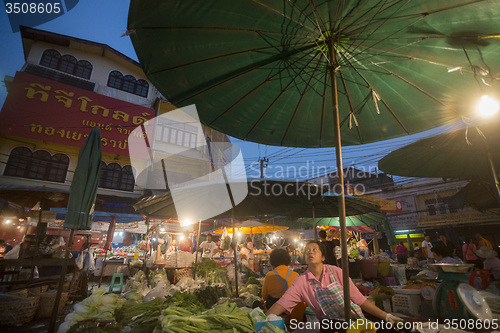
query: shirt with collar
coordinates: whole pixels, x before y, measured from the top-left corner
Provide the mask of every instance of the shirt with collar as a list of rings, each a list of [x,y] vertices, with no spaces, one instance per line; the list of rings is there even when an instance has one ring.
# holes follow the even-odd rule
[[[323,265],[322,282],[318,281],[311,271],[308,268],[303,274],[296,278],[293,283],[287,291],[277,302],[289,312],[294,308],[297,303],[304,302],[313,310],[318,318],[323,318],[323,312],[317,298],[312,280],[316,280],[321,287],[325,287],[334,282],[334,278],[327,267],[331,268],[337,280],[342,287],[343,283],[342,270],[335,266],[327,265]],[[350,287],[350,296],[352,301],[357,305],[361,305],[366,301],[366,297],[362,295],[358,288],[354,284],[351,279],[349,279]]]

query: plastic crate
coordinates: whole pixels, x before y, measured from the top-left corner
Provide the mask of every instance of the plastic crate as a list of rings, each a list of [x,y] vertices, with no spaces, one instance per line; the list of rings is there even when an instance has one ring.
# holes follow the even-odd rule
[[[261,333],[264,326],[268,323],[272,325],[281,329],[282,330],[286,330],[285,324],[285,320],[283,319],[281,320],[272,321],[256,322],[255,325],[255,329],[257,333]]]
[[[392,297],[392,311],[395,312],[411,316],[412,317],[420,317],[421,309],[421,300],[420,295],[407,295],[397,294]]]

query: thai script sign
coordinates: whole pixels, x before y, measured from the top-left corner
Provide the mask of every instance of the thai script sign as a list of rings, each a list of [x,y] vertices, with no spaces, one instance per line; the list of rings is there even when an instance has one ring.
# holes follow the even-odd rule
[[[0,133],[26,138],[66,145],[81,147],[92,127],[99,127],[101,132],[103,152],[129,156],[128,137],[136,127],[148,124],[148,120],[153,118],[156,112],[152,109],[137,105],[46,79],[21,72],[17,72],[0,114]],[[141,132],[136,131],[135,135],[142,135]]]

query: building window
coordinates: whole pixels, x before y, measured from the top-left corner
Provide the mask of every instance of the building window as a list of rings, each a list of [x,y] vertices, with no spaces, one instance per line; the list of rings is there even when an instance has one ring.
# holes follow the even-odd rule
[[[132,169],[129,165],[122,168],[119,164],[115,163],[106,164],[105,162],[102,162],[101,167],[101,174],[100,178],[99,187],[133,192],[134,188],[135,182]]]
[[[123,74],[118,71],[113,71],[109,74],[107,86],[120,90],[128,92],[142,97],[147,97],[149,88],[149,83],[142,79],[136,80],[132,75],[127,75],[123,76]]]
[[[66,55],[62,56],[58,51],[53,49],[49,49],[44,52],[40,61],[40,65],[61,71],[62,72],[77,76],[86,79],[90,79],[91,73],[93,68],[90,62],[83,60],[77,61],[77,59],[71,55]]]
[[[46,151],[40,150],[33,152],[29,149],[25,147],[16,147],[10,154],[5,170],[4,175],[9,176],[58,182],[64,183],[66,178],[67,172],[69,165],[69,157],[60,153],[52,155]]]
[[[196,149],[197,145],[197,134],[198,130],[196,126],[181,123],[170,120],[163,119],[159,119],[159,121],[155,128],[156,128],[155,137],[156,140],[163,143],[167,143],[188,148]]]

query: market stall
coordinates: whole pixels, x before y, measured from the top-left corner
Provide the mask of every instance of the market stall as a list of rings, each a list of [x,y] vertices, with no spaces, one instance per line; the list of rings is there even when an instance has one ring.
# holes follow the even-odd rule
[[[272,233],[289,229],[289,227],[280,225],[276,225],[259,221],[251,220],[247,220],[240,223],[235,223],[235,228],[236,234],[250,235],[250,236],[254,245],[253,239],[256,234]],[[259,249],[253,249],[254,258],[251,264],[249,260],[249,267],[256,272],[261,272],[265,268],[269,268],[269,252]],[[226,237],[233,234],[233,228],[224,228],[215,230],[212,232],[216,234],[226,235]],[[223,258],[229,255],[229,247],[225,252]]]

